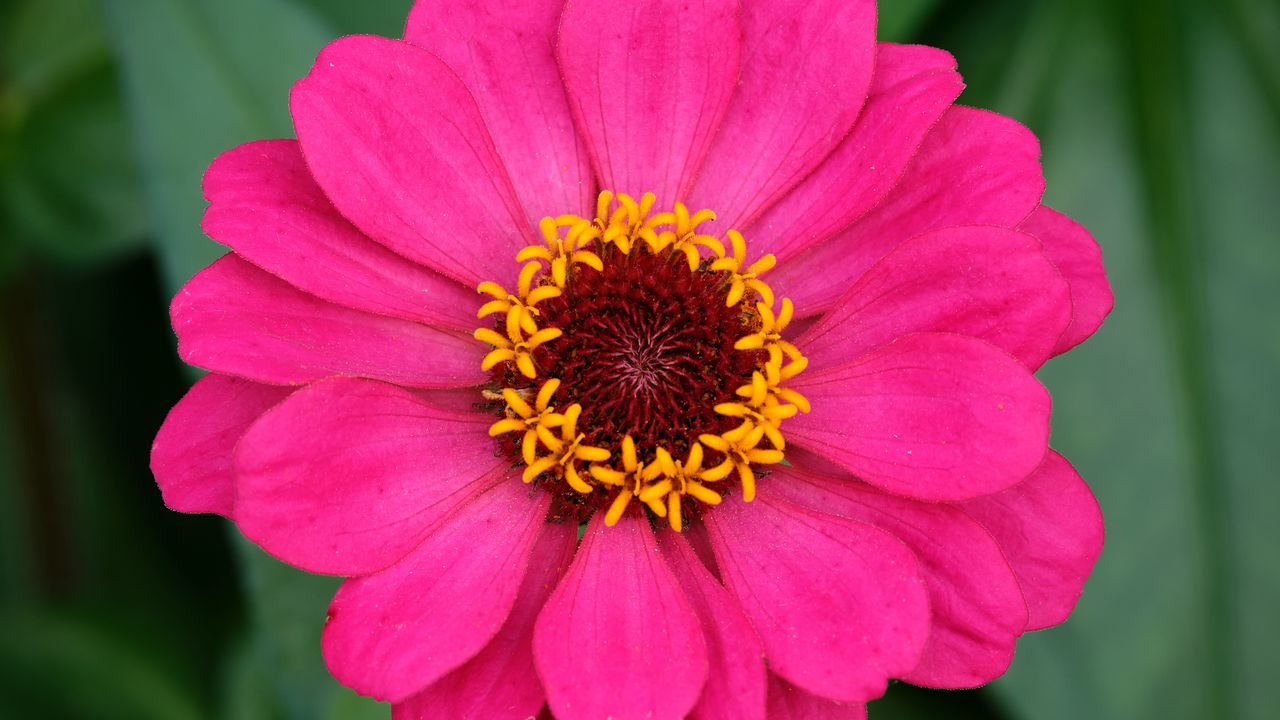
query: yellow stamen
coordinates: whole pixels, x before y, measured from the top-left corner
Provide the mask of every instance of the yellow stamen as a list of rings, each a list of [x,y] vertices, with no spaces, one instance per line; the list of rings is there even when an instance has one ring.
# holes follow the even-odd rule
[[[661,471],[662,480],[645,486],[639,493],[639,498],[651,507],[661,504],[664,498],[667,518],[671,527],[678,532],[683,529],[682,497],[687,495],[710,505],[720,504],[722,498],[719,494],[701,484],[704,472],[702,468],[704,453],[702,446],[696,442],[690,448],[688,456],[684,463],[677,463],[665,448],[659,447],[656,452],[656,465]]]
[[[538,259],[547,261],[550,265],[551,278],[555,286],[562,288],[567,284],[569,266],[576,264],[584,264],[598,271],[603,271],[603,262],[594,252],[582,248],[586,246],[594,236],[589,223],[573,216],[562,216],[559,218],[543,217],[538,224],[546,246],[530,246],[518,251],[516,258],[516,262],[525,262]],[[567,227],[569,231],[565,236],[561,236],[561,230]]]
[[[655,217],[655,221],[661,224],[673,225],[673,229],[658,234],[655,241],[650,244],[652,252],[657,253],[667,248],[684,254],[691,272],[696,271],[701,259],[697,247],[706,247],[718,258],[724,258],[725,246],[717,239],[709,235],[696,233],[699,224],[717,219],[715,213],[706,209],[700,210],[691,217],[685,205],[676,201],[674,213],[661,213]]]
[[[535,430],[539,441],[550,453],[530,461],[526,456],[527,467],[524,473],[525,482],[529,482],[538,475],[551,470],[556,470],[576,492],[590,494],[594,487],[582,477],[577,468],[577,462],[597,463],[608,460],[610,453],[607,449],[584,444],[585,434],[577,431],[577,423],[582,411],[582,405],[575,403],[566,410],[558,427],[560,434],[557,438],[545,427],[538,425]]]
[[[501,395],[507,404],[507,417],[493,424],[489,429],[489,435],[494,436],[506,433],[523,431],[521,454],[527,465],[536,461],[536,448],[540,432],[550,434],[549,428],[559,427],[566,420],[563,415],[555,413],[549,401],[561,384],[558,379],[550,379],[542,385],[532,406],[512,388],[504,388]]]
[[[710,269],[714,271],[726,271],[730,273],[731,286],[726,298],[726,306],[731,307],[741,301],[746,289],[756,290],[767,306],[772,306],[774,301],[773,293],[770,287],[757,277],[776,265],[776,257],[771,254],[767,254],[743,269],[746,258],[746,247],[744,237],[736,230],[731,229],[727,231],[734,252],[731,257],[722,257],[711,264]]]
[[[503,415],[488,428],[491,436],[519,433],[519,452],[526,484],[542,476],[561,480],[576,493],[587,495],[598,489],[611,494],[604,519],[607,526],[616,525],[636,500],[679,532],[684,527],[690,501],[710,507],[721,503],[723,495],[709,486],[736,474],[746,501],[754,500],[757,466],[782,462],[786,442],[780,428],[785,420],[810,408],[807,398],[785,385],[807,367],[808,361],[784,335],[794,315],[793,303],[784,297],[775,314],[775,295],[760,276],[775,265],[775,258],[768,254],[748,264],[745,239],[735,230],[726,231],[728,243],[699,230],[717,217],[706,208],[693,213],[678,201],[670,211],[654,212],[655,196],[649,192],[637,198],[604,191],[598,195],[593,219],[570,214],[543,218],[538,224],[543,243],[520,250],[515,261],[522,264],[514,293],[491,281],[479,284],[478,292],[489,297],[476,314],[479,319],[498,317],[497,326],[477,328],[473,337],[492,346],[481,362],[484,371],[506,366],[496,377],[517,386],[483,391],[484,398],[504,401]],[[559,413],[552,400],[561,386],[560,378],[539,378],[540,371],[556,374],[555,367],[539,368],[534,355],[549,361],[556,353],[537,353],[538,348],[563,336],[562,328],[540,326],[547,314],[540,305],[558,298],[555,315],[575,306],[566,296],[579,273],[589,269],[602,272],[615,253],[628,254],[641,242],[649,253],[669,258],[682,257],[691,273],[724,273],[725,306],[732,308],[754,293],[738,312],[746,334],[735,341],[734,349],[757,358],[748,382],[714,405],[715,413],[743,420],[729,432],[698,434],[683,462],[677,462],[665,447],[654,448],[652,458],[642,459],[630,434],[621,439],[619,451],[585,444],[592,430],[578,431],[583,406],[575,402]],[[705,447],[722,457],[713,467],[704,468]]]
[[[775,464],[783,461],[783,452],[779,449],[765,449],[757,447],[766,434],[764,426],[755,424],[750,420],[746,420],[736,428],[719,436],[708,434],[699,435],[700,442],[724,455],[724,460],[716,466],[703,472],[702,479],[709,482],[720,481],[736,471],[739,476],[743,491],[743,500],[748,503],[755,498],[755,478],[750,464]]]

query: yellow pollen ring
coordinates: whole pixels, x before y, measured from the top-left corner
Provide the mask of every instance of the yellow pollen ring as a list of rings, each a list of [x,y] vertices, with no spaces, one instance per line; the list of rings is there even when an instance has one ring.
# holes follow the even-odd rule
[[[542,244],[523,248],[514,258],[521,266],[514,293],[495,282],[480,283],[478,292],[489,297],[476,314],[479,319],[492,318],[493,325],[478,327],[473,336],[494,348],[484,356],[480,367],[502,379],[498,390],[486,390],[483,397],[502,402],[502,416],[488,428],[492,437],[517,434],[523,482],[560,481],[580,497],[603,493],[606,526],[614,526],[636,501],[680,532],[684,527],[687,505],[714,506],[722,502],[723,493],[710,486],[735,476],[745,502],[754,500],[758,468],[782,461],[786,442],[780,428],[785,420],[811,408],[807,399],[786,384],[807,367],[808,359],[783,336],[794,315],[793,303],[785,297],[775,311],[775,293],[760,276],[776,265],[771,254],[748,263],[746,241],[738,230],[727,230],[727,243],[698,229],[717,217],[710,209],[692,212],[678,201],[670,211],[653,212],[656,199],[652,192],[636,198],[606,191],[598,195],[594,219],[569,214],[544,218],[538,223]],[[718,414],[742,420],[727,433],[698,433],[683,461],[677,461],[666,447],[653,448],[652,456],[642,459],[630,434],[615,449],[586,444],[591,431],[578,428],[584,408],[577,402],[558,412],[554,399],[562,384],[558,378],[539,378],[540,370],[555,374],[555,368],[538,368],[538,348],[562,337],[562,329],[542,326],[540,304],[563,295],[580,272],[602,272],[614,254],[625,256],[640,248],[651,254],[684,258],[691,273],[711,273],[723,276],[726,308],[755,297],[743,310],[745,334],[734,342],[735,351],[764,354],[747,383],[713,407]]]

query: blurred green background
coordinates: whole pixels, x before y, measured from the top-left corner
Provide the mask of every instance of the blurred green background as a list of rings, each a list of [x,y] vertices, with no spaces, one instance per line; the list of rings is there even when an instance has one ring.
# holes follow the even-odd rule
[[[410,0],[2,0],[0,15],[0,717],[216,720],[386,718],[388,709],[342,691],[323,670],[317,642],[333,580],[303,575],[267,559],[219,519],[166,512],[146,466],[151,436],[194,376],[177,361],[166,312],[168,298],[194,272],[222,252],[198,230],[201,172],[217,153],[246,140],[291,135],[286,92],[329,39],[354,32],[398,36]],[[1096,338],[1040,373],[1055,397],[1054,445],[1075,463],[1101,500],[1108,526],[1108,544],[1073,618],[1064,626],[1024,637],[1009,675],[979,691],[942,693],[896,685],[870,709],[874,718],[1280,718],[1280,426],[1280,4],[1272,0],[881,0],[881,38],[933,44],[954,52],[969,85],[961,101],[1018,117],[1042,138],[1049,202],[1090,226],[1105,251],[1117,308]]]

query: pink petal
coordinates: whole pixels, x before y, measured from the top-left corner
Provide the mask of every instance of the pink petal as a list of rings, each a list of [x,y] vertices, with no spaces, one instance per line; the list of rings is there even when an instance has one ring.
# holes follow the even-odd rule
[[[874,210],[846,230],[779,265],[768,278],[776,291],[793,299],[800,314],[806,315],[824,311],[867,269],[905,239],[940,228],[959,225],[989,225],[1014,228],[1037,207],[1044,188],[1038,141],[1030,131],[1011,119],[985,111],[953,105],[933,128],[896,187]]]
[[[273,140],[248,143],[221,154],[204,176],[204,195],[210,202],[201,226],[210,237],[234,249],[238,255],[308,293],[342,306],[470,332],[476,325],[474,311],[480,304],[472,290],[403,258],[363,235],[335,210],[311,176],[295,140]]]
[[[716,210],[720,229],[741,227],[791,189],[826,158],[850,130],[868,94],[875,58],[876,9],[874,0],[811,0],[801,3],[772,0],[742,0],[742,67],[738,87],[692,192],[692,205]]]
[[[168,414],[152,445],[150,465],[167,507],[175,511],[191,513],[214,513],[231,518],[235,494],[231,470],[233,448],[250,424],[268,409],[285,398],[291,390],[211,373],[198,380]]]
[[[1054,355],[1062,354],[1084,341],[1098,329],[1113,307],[1114,300],[1102,260],[1101,250],[1089,231],[1065,215],[1043,205],[1037,208],[1018,228],[1033,235],[1043,243],[1045,251],[1069,283],[1073,313],[1071,322],[1053,350]]]
[[[471,413],[464,415],[433,408],[401,388],[365,380],[333,378],[302,389],[250,427],[234,455],[237,484],[236,520],[245,535],[281,560],[313,572],[354,575],[382,570],[403,557],[461,505],[510,472],[507,459],[494,456],[494,444],[486,429],[492,418]]]
[[[929,47],[878,43],[876,70],[868,99],[850,133],[817,169],[747,229],[752,245],[760,254],[773,253],[783,262],[810,245],[825,240],[868,212],[897,182],[927,134],[964,87],[951,54]]]
[[[694,720],[748,720],[752,718],[765,719],[765,672],[762,648],[755,632],[734,599],[711,574],[683,535],[665,528],[659,533],[660,547],[679,584],[697,615],[706,638],[709,667],[706,685],[689,717]]]
[[[705,0],[695,3],[671,0],[569,0],[561,19],[558,53],[571,110],[590,152],[603,188],[638,196],[652,190],[660,207],[670,207],[675,200],[686,198],[731,98],[737,80],[740,42],[736,0]]]
[[[905,241],[867,272],[816,325],[797,340],[815,369],[831,366],[912,332],[948,332],[975,336],[1007,351],[1033,370],[1046,360],[1072,315],[1068,286],[1034,237],[1016,231],[991,227],[954,227],[940,230]]]
[[[456,71],[473,96],[529,219],[535,225],[541,217],[594,210],[594,185],[586,146],[576,136],[555,54],[555,41],[564,0],[532,0],[499,4],[445,0],[420,0],[414,4],[405,29],[405,40],[430,51]]]
[[[393,707],[392,720],[427,720],[434,718],[485,720],[504,718],[519,720],[535,716],[546,702],[546,696],[535,670],[531,643],[535,621],[547,598],[572,560],[576,544],[576,527],[572,525],[544,523],[529,560],[529,568],[521,585],[509,617],[490,643],[468,662],[441,678],[418,694]]]
[[[510,615],[527,569],[533,547],[543,527],[550,497],[546,492],[532,491],[512,476],[454,512],[445,524],[399,563],[377,574],[348,580],[341,587],[331,603],[321,644],[326,662],[333,677],[360,693],[389,702],[401,702],[477,655],[494,637]]]
[[[311,172],[339,211],[366,234],[400,254],[472,287],[484,280],[504,281],[514,274],[514,255],[535,237],[471,95],[454,72],[429,52],[400,41],[353,35],[334,41],[321,52],[310,74],[293,86],[291,108],[297,134]]]
[[[855,481],[810,473],[795,467],[779,467],[768,485],[768,492],[775,492],[802,505],[866,522],[894,535],[908,546],[919,561],[933,612],[928,641],[920,662],[904,679],[918,685],[953,689],[979,686],[1003,674],[1013,657],[1016,640],[1024,629],[1028,611],[1017,581],[998,544],[983,527],[957,507],[946,504],[926,503],[887,495]]]
[[[588,525],[573,565],[538,617],[533,646],[537,667],[545,685],[550,709],[561,720],[646,717],[665,718],[685,717],[698,698],[708,673],[707,649],[698,619],[658,550],[647,519],[637,514],[626,514],[613,528],[605,528],[602,513],[596,513]]]
[[[803,689],[833,700],[859,703],[883,694],[888,678],[902,676],[917,664],[926,639],[929,621],[929,605],[915,559],[901,541],[869,525],[843,517],[813,511],[764,492],[748,505],[732,497],[704,516],[726,588],[731,591],[761,637],[771,670]]]
[[[965,499],[997,492],[1018,483],[1035,469],[1046,453],[1050,410],[1050,396],[1026,368],[1007,354],[982,341],[959,335],[924,333],[908,336],[843,365],[801,374],[792,384],[811,401],[814,410],[788,421],[786,436],[869,483],[893,493],[930,501]]]
[[[455,387],[477,385],[486,378],[480,367],[484,346],[468,337],[397,318],[374,315],[332,304],[306,293],[230,254],[201,271],[176,295],[170,308],[172,323],[179,340],[179,353],[188,363],[217,372],[280,385],[298,385],[333,375],[363,376],[417,387]]]
[[[768,720],[866,720],[867,714],[866,704],[861,703],[842,703],[813,695],[792,685],[776,675],[770,674],[768,688]]]
[[[986,527],[998,541],[1020,582],[1030,613],[1026,630],[1036,630],[1059,624],[1070,615],[1101,551],[1104,538],[1103,519],[1096,500],[1088,487],[1065,458],[1051,450],[1038,470],[1023,482],[999,494],[966,501],[961,507]]]

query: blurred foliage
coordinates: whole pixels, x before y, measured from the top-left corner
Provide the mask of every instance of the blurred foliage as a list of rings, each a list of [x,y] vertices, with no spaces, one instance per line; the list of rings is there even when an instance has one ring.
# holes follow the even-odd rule
[[[319,633],[335,580],[305,575],[270,560],[216,518],[179,516],[164,509],[146,469],[151,434],[193,376],[178,364],[164,313],[168,295],[222,250],[199,232],[201,174],[216,153],[247,140],[291,135],[287,91],[329,39],[356,32],[399,35],[408,0],[0,0],[0,593],[0,704],[15,717],[336,720],[387,717],[386,707],[356,697],[328,678],[319,655]],[[1062,718],[1280,717],[1280,691],[1273,679],[1280,631],[1279,444],[1274,441],[1280,386],[1280,295],[1280,6],[1270,0],[885,0],[879,9],[882,38],[939,45],[954,52],[969,86],[961,102],[994,109],[1024,121],[1043,139],[1049,203],[1085,222],[1104,247],[1117,308],[1098,336],[1040,373],[1056,398],[1053,442],[1092,484],[1108,519],[1108,544],[1074,617],[1064,626],[1026,636],[1009,675],[979,691],[941,694],[897,684],[872,709],[874,718],[959,717]]]

